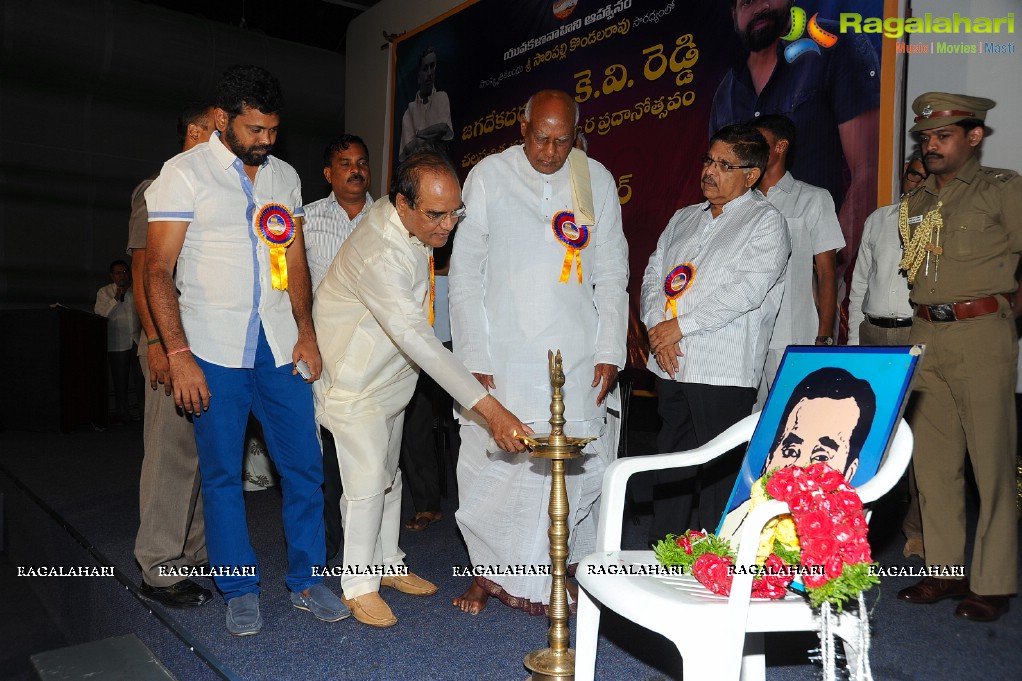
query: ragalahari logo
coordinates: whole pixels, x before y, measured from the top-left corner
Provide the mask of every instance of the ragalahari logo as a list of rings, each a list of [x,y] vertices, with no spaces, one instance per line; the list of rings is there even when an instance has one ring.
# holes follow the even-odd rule
[[[821,28],[817,21],[818,14],[814,14],[807,22],[805,10],[799,7],[792,6],[790,10],[791,14],[791,25],[789,33],[781,38],[785,41],[790,41],[784,50],[785,59],[789,64],[809,52],[821,53],[821,48],[830,48],[837,43],[837,36]],[[809,38],[801,37],[808,30]]]

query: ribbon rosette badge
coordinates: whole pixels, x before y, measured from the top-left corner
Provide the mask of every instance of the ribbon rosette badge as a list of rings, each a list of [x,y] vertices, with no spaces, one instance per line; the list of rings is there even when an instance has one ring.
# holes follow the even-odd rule
[[[677,318],[677,310],[676,301],[688,288],[693,282],[695,275],[695,267],[690,263],[684,263],[676,266],[669,272],[664,281],[664,291],[667,299],[665,307],[665,313],[670,310],[672,318]]]
[[[260,237],[270,248],[271,281],[274,289],[287,290],[288,284],[286,257],[286,249],[294,240],[296,232],[294,217],[287,208],[279,204],[267,204],[258,211],[255,222],[256,230]]]
[[[577,280],[580,285],[583,281],[582,264],[580,251],[588,246],[589,236],[589,228],[584,225],[576,225],[574,213],[570,211],[562,211],[555,215],[552,224],[553,231],[558,240],[566,246],[566,252],[559,281],[563,283],[567,283],[572,269],[573,263],[577,263]]]

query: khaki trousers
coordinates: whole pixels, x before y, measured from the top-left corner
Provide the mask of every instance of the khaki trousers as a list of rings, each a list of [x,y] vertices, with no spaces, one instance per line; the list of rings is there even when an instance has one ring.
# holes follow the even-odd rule
[[[144,581],[151,586],[166,587],[182,580],[177,576],[159,576],[159,566],[196,566],[207,562],[207,557],[197,452],[192,424],[176,407],[173,395],[167,396],[161,384],[155,392],[149,389],[150,377],[146,346],[140,346],[139,355],[146,393],[144,412],[144,453],[139,486],[140,508],[140,524],[135,545],[135,556],[141,568]]]
[[[909,326],[898,328],[886,328],[875,326],[870,323],[868,319],[864,319],[860,324],[859,328],[860,340],[860,345],[869,346],[909,345],[911,327]]]
[[[915,318],[909,341],[926,345],[926,352],[917,375],[915,409],[910,419],[915,440],[914,463],[920,498],[927,566],[965,565],[966,520],[964,479],[965,455],[968,450],[980,496],[980,506],[970,573],[971,589],[981,595],[1011,594],[1017,591],[1017,529],[1015,507],[1015,481],[1016,419],[1013,396],[1018,349],[1014,320],[1004,299],[997,313],[977,318],[950,322],[930,322]]]

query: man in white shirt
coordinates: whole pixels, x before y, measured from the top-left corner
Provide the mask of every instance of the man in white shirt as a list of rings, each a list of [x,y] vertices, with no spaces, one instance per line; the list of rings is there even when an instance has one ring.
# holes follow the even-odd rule
[[[760,384],[757,406],[762,408],[774,379],[785,349],[789,345],[833,345],[837,303],[837,252],[845,243],[832,198],[828,191],[795,179],[787,169],[789,155],[794,144],[796,132],[794,124],[787,116],[773,114],[759,117],[750,122],[765,138],[770,148],[767,168],[756,188],[785,216],[791,242],[791,253],[786,270],[783,295],[767,353],[763,379]],[[814,280],[816,294],[814,302]]]
[[[899,266],[903,253],[898,227],[899,202],[876,209],[866,221],[853,275],[849,299],[849,345],[907,345],[912,322],[913,308],[909,301],[909,289],[907,281]],[[902,197],[912,191],[924,181],[928,174],[918,151],[911,155],[905,165],[901,186]]]
[[[302,208],[298,175],[291,166],[270,155],[279,127],[281,98],[278,81],[260,66],[231,66],[216,88],[214,120],[218,132],[210,141],[168,161],[146,195],[150,225],[147,248],[146,290],[151,310],[167,353],[177,405],[193,415],[201,475],[209,561],[227,604],[227,631],[238,636],[257,634],[261,628],[258,567],[248,535],[241,475],[244,434],[250,411],[259,419],[283,482],[283,515],[289,570],[285,579],[293,605],[325,621],[337,621],[351,614],[314,569],[325,564],[321,450],[317,439],[310,383],[319,377],[321,364],[311,312],[312,293],[302,233]],[[298,374],[299,368],[309,376],[304,382]]]
[[[304,236],[313,292],[315,293],[341,246],[368,212],[373,200],[368,191],[371,180],[367,146],[359,136],[343,134],[330,142],[324,151],[324,176],[332,190],[328,196],[305,206]],[[326,557],[331,559],[338,553],[341,542],[341,519],[340,515],[341,483],[332,434],[320,425],[323,449],[324,483],[324,521],[326,536]]]
[[[110,371],[114,389],[117,422],[124,423],[132,420],[128,405],[128,390],[132,377],[136,374],[132,370],[132,358],[137,350],[135,343],[140,330],[139,321],[135,308],[131,282],[130,266],[124,260],[115,260],[110,264],[109,275],[112,283],[105,285],[98,290],[94,309],[95,313],[107,318],[107,348]],[[142,395],[138,392],[140,400]]]
[[[453,138],[453,130],[448,93],[435,89],[435,82],[438,59],[436,49],[428,46],[421,56],[417,75],[418,91],[402,117],[402,132],[399,147],[399,158],[403,160],[416,151],[432,148]]]
[[[651,354],[648,367],[656,376],[659,410],[663,424],[657,440],[660,453],[692,449],[704,444],[752,412],[772,328],[783,293],[783,274],[791,249],[785,218],[754,187],[767,167],[769,149],[764,137],[753,127],[736,125],[722,128],[711,138],[709,151],[702,160],[701,188],[707,201],[677,211],[662,234],[644,273],[641,300],[641,319],[649,331]],[[651,536],[659,538],[694,527],[715,528],[721,517],[742,460],[737,450],[710,465],[659,474],[654,491],[654,519]]]
[[[900,202],[879,208],[870,215],[866,222],[854,270],[849,298],[849,345],[908,345],[914,311],[910,302],[907,278],[900,269],[900,262],[903,255],[902,244],[898,227]],[[906,539],[902,554],[907,558],[914,556],[925,558],[921,516],[914,468],[910,466],[907,475],[908,481],[909,503],[901,526]],[[915,190],[928,176],[920,154],[917,150],[909,158],[905,165],[901,188],[903,196]]]
[[[525,144],[485,158],[468,175],[464,193],[467,215],[455,240],[450,273],[450,308],[455,354],[499,400],[537,430],[549,429],[550,384],[547,351],[561,349],[564,360],[566,433],[572,436],[600,438],[586,449],[590,456],[567,463],[570,543],[568,565],[594,550],[597,507],[605,467],[614,457],[613,427],[608,427],[605,401],[626,358],[628,250],[622,229],[616,182],[606,168],[573,147],[579,111],[572,97],[562,91],[540,91],[529,100],[521,126]],[[474,565],[549,565],[547,502],[550,483],[549,462],[495,452],[484,429],[464,417],[458,466],[459,508],[456,517]],[[454,603],[467,613],[479,613],[490,595],[533,614],[542,614],[550,597],[550,576],[503,575],[476,579]]]
[[[432,249],[443,246],[465,211],[455,170],[446,158],[434,153],[416,153],[398,167],[388,199],[376,203],[363,224],[342,247],[315,297],[314,318],[323,349],[323,378],[315,384],[317,419],[333,433],[344,487],[341,503],[344,533],[342,590],[344,601],[359,622],[376,627],[392,627],[398,620],[378,592],[383,585],[414,596],[428,596],[436,592],[438,587],[407,570],[398,544],[402,483],[398,466],[404,411],[411,399],[420,370],[427,372],[461,403],[484,419],[497,445],[509,452],[521,452],[525,447],[514,435],[532,432],[485,390],[433,334]]]

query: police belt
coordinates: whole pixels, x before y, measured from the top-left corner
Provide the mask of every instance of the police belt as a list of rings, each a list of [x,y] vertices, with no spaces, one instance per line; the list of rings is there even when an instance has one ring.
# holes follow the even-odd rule
[[[926,321],[935,322],[946,322],[973,318],[994,313],[999,309],[998,296],[989,296],[981,299],[956,303],[929,305],[919,305],[916,309],[915,314]]]
[[[912,321],[911,317],[905,318],[897,317],[893,318],[883,317],[875,317],[868,315],[865,316],[871,325],[888,329],[909,327],[912,325]]]

